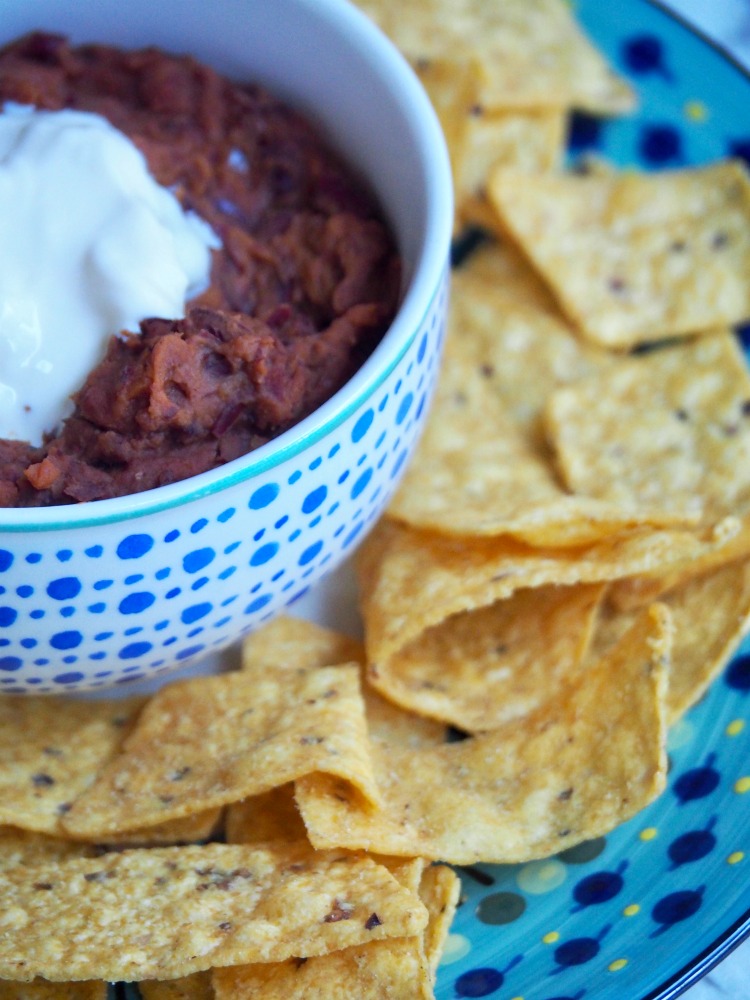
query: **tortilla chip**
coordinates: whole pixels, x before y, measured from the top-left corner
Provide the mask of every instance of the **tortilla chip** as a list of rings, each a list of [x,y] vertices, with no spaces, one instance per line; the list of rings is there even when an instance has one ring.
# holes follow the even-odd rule
[[[306,831],[295,802],[293,783],[288,783],[263,794],[251,797],[228,807],[226,817],[226,839],[228,843],[257,844],[267,842],[286,842],[291,843],[306,840]]]
[[[454,916],[459,902],[461,887],[461,881],[452,869],[444,865],[432,865],[425,870],[419,890],[420,896],[428,911],[429,919],[424,935],[425,954],[434,978],[435,977]]]
[[[106,1000],[108,993],[108,984],[104,982],[84,982],[68,983],[64,982],[52,983],[39,979],[26,983],[11,982],[0,980],[0,1000]]]
[[[357,562],[369,662],[384,663],[428,629],[445,621],[452,615],[480,609],[505,598],[519,590],[552,584],[565,585],[600,582],[659,570],[676,563],[689,560],[725,543],[724,537],[702,536],[687,530],[643,530],[626,533],[583,548],[533,548],[505,537],[461,539],[410,528],[386,517],[375,526],[358,551]]]
[[[420,934],[428,919],[424,905],[382,866],[365,857],[334,852],[313,852],[305,845],[255,847],[214,844],[199,847],[159,848],[111,853],[95,860],[75,860],[0,873],[0,976],[30,979],[40,974],[51,980],[99,978],[111,980],[175,979],[213,967],[242,963],[284,961],[290,957],[308,957],[383,938]]]
[[[564,480],[571,490],[618,505],[662,503],[688,515],[700,516],[703,526],[714,526],[726,517],[750,517],[750,373],[733,333],[720,332],[642,354],[553,392],[546,411],[548,433]]]
[[[509,534],[535,545],[580,545],[640,524],[667,525],[689,521],[689,516],[664,504],[606,503],[596,497],[570,496],[559,481],[540,429],[541,410],[551,390],[611,366],[610,356],[581,345],[561,319],[509,299],[502,284],[494,285],[483,277],[476,279],[470,266],[455,276],[444,363],[431,413],[417,451],[389,508],[389,514],[416,526],[453,534],[480,535]]]
[[[61,821],[74,799],[89,786],[105,763],[114,755],[144,702],[142,698],[98,700],[26,696],[22,698],[0,695],[0,823],[49,834],[63,833]]]
[[[750,562],[742,560],[724,566],[684,583],[663,596],[662,601],[670,610],[675,624],[675,636],[667,699],[667,722],[672,724],[703,696],[711,682],[719,675],[745,635],[750,625]],[[601,620],[595,634],[592,655],[612,644],[632,622],[636,613],[624,613],[603,607]]]
[[[386,865],[400,884],[420,895],[427,907],[430,921],[422,934],[403,939],[376,941],[302,961],[298,958],[274,965],[240,966],[216,970],[213,979],[217,1000],[240,1000],[262,996],[268,1000],[350,1000],[380,1000],[385,997],[404,1000],[433,1000],[431,967],[425,953],[424,940],[435,917],[430,907],[436,905],[435,892],[423,891],[424,865],[421,859],[383,859]]]
[[[99,852],[94,845],[81,843],[30,831],[19,829],[9,826],[1,826],[0,831],[0,871],[18,867],[29,867],[41,862],[62,860],[75,857],[95,857]]]
[[[206,810],[155,825],[118,832],[113,837],[103,836],[98,838],[100,843],[119,847],[130,846],[162,846],[194,843],[208,840],[214,835],[221,823],[223,813],[220,808]]]
[[[306,670],[269,673],[265,678],[241,671],[169,684],[150,700],[123,749],[64,818],[66,830],[78,837],[108,836],[201,812],[265,792],[319,767],[354,782],[360,795],[373,802],[379,798],[367,753],[367,734],[357,665]]]
[[[511,233],[553,289],[565,313],[588,340],[607,347],[621,349],[682,334],[695,333],[742,321],[750,315],[750,177],[740,161],[726,161],[705,167],[649,174],[628,172],[605,175],[529,175],[500,169],[489,179],[488,196],[506,230]]]
[[[455,615],[429,630],[385,662],[371,663],[368,673],[369,682],[386,697],[415,712],[435,717],[469,733],[490,730],[526,715],[548,700],[554,700],[582,667],[603,588],[602,584],[582,584],[569,587],[549,586],[522,590],[481,610]]]
[[[505,0],[501,3],[488,3],[483,0],[412,0],[408,5],[392,0],[358,0],[359,6],[380,25],[407,57],[419,68],[432,60],[454,61],[460,65],[469,61],[475,66],[479,88],[478,97],[482,104],[494,108],[567,108],[573,106],[592,111],[605,113],[631,110],[635,102],[633,91],[627,83],[613,72],[603,57],[581,31],[564,0]]]
[[[605,834],[651,802],[664,789],[666,772],[664,704],[673,627],[667,608],[654,604],[609,653],[573,682],[565,693],[528,716],[522,727],[512,722],[499,729],[440,747],[409,751],[372,742],[372,755],[384,801],[383,809],[365,813],[340,781],[321,774],[296,782],[296,796],[311,842],[319,848],[330,845],[439,859],[457,864],[522,862],[548,856],[584,840]]]
[[[138,987],[142,1000],[214,1000],[214,993],[210,971],[203,971],[174,981],[144,981],[139,983]]]
[[[342,634],[309,621],[288,616],[278,616],[246,639],[243,648],[243,670],[247,672],[257,671],[259,675],[292,667],[298,669],[316,669],[354,659],[364,668],[365,652],[362,643]],[[402,710],[381,696],[368,685],[362,685],[368,731],[381,740],[413,746],[438,744],[444,741],[446,728],[430,719],[415,716]],[[232,808],[236,815],[241,815],[245,807]],[[292,817],[280,817],[281,826]],[[246,809],[255,809],[249,802]]]

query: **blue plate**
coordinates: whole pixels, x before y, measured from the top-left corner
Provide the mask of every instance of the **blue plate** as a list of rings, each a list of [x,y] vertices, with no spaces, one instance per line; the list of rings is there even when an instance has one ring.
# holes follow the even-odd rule
[[[483,866],[460,870],[465,892],[438,976],[437,999],[492,997],[502,1000],[661,1000],[676,997],[750,933],[750,645],[747,641],[699,705],[674,727],[669,738],[670,776],[667,790],[652,806],[608,836],[589,842],[547,860],[521,866]],[[571,132],[570,157],[596,152],[619,164],[653,170],[703,163],[732,155],[750,159],[750,78],[722,53],[666,11],[646,0],[574,0],[574,7],[588,33],[619,71],[631,79],[640,97],[636,115],[610,122],[576,115]]]

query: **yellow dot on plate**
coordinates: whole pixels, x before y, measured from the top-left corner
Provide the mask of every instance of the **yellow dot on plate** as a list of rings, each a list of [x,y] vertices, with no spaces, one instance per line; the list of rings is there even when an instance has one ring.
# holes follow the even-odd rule
[[[624,908],[623,913],[624,916],[629,917],[636,915],[640,912],[640,906],[637,904],[631,904]]]
[[[551,944],[555,943],[559,940],[560,936],[559,932],[554,931],[550,932],[543,936],[542,942],[546,944]]]
[[[731,865],[737,864],[743,860],[745,856],[744,852],[740,851],[737,851],[730,854],[727,858],[727,863]]]
[[[743,731],[745,724],[744,719],[735,719],[727,726],[725,731],[727,736],[735,736]]]
[[[734,786],[734,790],[739,794],[743,794],[750,791],[750,777],[746,776],[737,780]]]
[[[654,839],[658,836],[658,830],[654,827],[649,827],[642,830],[639,836],[642,841],[650,841]]]
[[[709,113],[708,109],[704,103],[700,101],[694,100],[686,103],[684,107],[684,113],[686,118],[696,122],[703,122],[709,117]]]
[[[628,963],[628,959],[617,959],[609,964],[608,968],[610,972],[615,972],[620,970],[625,967]]]

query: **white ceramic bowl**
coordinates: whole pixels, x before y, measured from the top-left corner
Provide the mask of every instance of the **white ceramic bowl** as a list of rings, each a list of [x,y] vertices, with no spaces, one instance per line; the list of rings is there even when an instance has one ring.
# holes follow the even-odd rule
[[[393,228],[404,264],[403,302],[385,338],[353,379],[310,417],[262,448],[217,470],[138,495],[73,506],[0,510],[0,692],[54,692],[109,686],[171,670],[229,644],[291,602],[350,553],[382,511],[404,469],[424,421],[438,365],[445,316],[452,209],[449,161],[435,116],[416,78],[389,42],[347,0],[160,0],[131,0],[125,5],[79,0],[1,0],[0,43],[36,28],[67,33],[74,42],[107,41],[126,47],[156,45],[175,52],[189,52],[235,78],[261,82],[306,113],[372,185]]]

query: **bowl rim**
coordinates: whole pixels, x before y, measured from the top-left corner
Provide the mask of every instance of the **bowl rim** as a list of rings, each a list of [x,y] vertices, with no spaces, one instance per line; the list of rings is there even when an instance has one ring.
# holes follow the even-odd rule
[[[398,101],[422,155],[427,222],[410,281],[394,318],[379,344],[356,373],[330,398],[301,421],[257,449],[219,467],[182,480],[138,493],[83,503],[33,508],[0,507],[0,533],[23,533],[98,526],[132,520],[200,500],[257,477],[297,456],[342,424],[384,383],[410,348],[433,307],[448,267],[453,224],[453,192],[450,163],[444,136],[432,104],[414,70],[386,35],[349,0],[298,0],[325,20],[338,22],[341,30],[359,50],[367,50],[370,60],[377,63]]]

